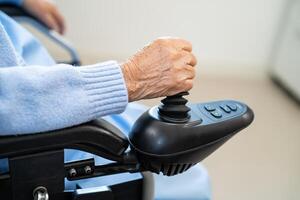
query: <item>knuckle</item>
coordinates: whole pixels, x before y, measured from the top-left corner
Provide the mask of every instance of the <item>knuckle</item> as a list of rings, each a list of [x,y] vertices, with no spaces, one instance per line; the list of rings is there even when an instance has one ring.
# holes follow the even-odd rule
[[[193,59],[191,53],[189,53],[185,51],[184,57],[189,61],[193,61],[191,60]]]
[[[191,42],[187,41],[188,40],[181,39],[180,42],[183,46],[183,49],[189,52],[193,51],[192,50],[192,46]]]
[[[186,59],[188,63],[189,64],[193,66],[197,64],[197,60],[195,56],[191,53],[189,53],[186,57]]]
[[[190,54],[192,55],[192,58],[195,64],[196,65],[198,61],[197,60],[196,56],[194,54]]]
[[[175,65],[174,67],[174,71],[176,75],[179,74],[180,74],[180,73],[183,69],[184,68],[180,65]]]
[[[177,60],[179,60],[182,56],[182,54],[180,52],[176,51],[174,52],[169,52],[172,59]]]
[[[186,43],[187,47],[190,47],[188,48],[192,49],[192,43],[186,40],[183,41]]]
[[[189,64],[194,64],[195,60],[192,54],[190,54],[188,60]]]
[[[187,42],[187,45],[191,50],[193,46],[191,42],[187,41],[185,42]]]
[[[185,59],[186,55],[184,52],[176,50],[177,51],[173,51],[172,54],[172,58],[177,61],[181,64],[184,64],[184,61],[186,58]]]
[[[182,57],[186,57],[190,56],[190,53],[185,51],[180,50],[180,55],[181,53]]]
[[[153,41],[155,42],[152,42],[158,45],[164,45],[166,41],[166,39],[160,38],[159,38]]]

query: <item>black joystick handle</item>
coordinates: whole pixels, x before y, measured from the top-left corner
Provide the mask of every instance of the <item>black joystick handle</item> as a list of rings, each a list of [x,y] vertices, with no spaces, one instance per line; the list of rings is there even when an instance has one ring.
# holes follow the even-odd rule
[[[188,92],[182,92],[175,95],[166,97],[162,100],[161,101],[162,105],[159,106],[158,111],[160,118],[166,121],[174,123],[183,123],[187,122],[190,118],[189,112],[190,108],[185,104],[189,101],[188,100],[182,97],[189,94]]]

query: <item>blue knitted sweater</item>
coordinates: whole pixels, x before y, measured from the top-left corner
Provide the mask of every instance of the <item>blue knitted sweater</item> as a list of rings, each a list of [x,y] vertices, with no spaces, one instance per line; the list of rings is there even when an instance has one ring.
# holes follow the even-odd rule
[[[0,11],[0,135],[19,134],[33,133],[40,132],[62,128],[82,123],[99,117],[124,111],[128,101],[128,95],[122,72],[118,63],[114,61],[110,61],[89,66],[75,67],[70,65],[62,64],[57,65],[39,42],[35,38],[12,19]],[[20,4],[21,0],[8,1]],[[0,3],[6,1],[0,0]]]

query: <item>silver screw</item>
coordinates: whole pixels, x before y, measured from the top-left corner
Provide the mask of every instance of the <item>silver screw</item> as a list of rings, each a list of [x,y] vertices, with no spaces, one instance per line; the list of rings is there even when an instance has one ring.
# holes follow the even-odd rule
[[[46,188],[42,186],[38,186],[40,187],[35,188],[33,192],[33,194],[34,200],[49,200],[49,196],[48,192]]]
[[[69,176],[71,177],[75,177],[77,174],[77,172],[75,168],[71,168],[69,171]]]
[[[84,170],[86,174],[91,174],[92,170],[90,166],[85,166]]]

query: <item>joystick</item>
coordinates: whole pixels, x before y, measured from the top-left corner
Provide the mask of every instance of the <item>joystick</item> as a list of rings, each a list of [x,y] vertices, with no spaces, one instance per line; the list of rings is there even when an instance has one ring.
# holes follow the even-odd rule
[[[161,100],[162,105],[160,105],[158,109],[159,115],[162,119],[169,122],[178,123],[183,123],[187,122],[190,118],[189,110],[190,111],[191,109],[185,104],[188,102],[187,99],[183,98],[184,95],[188,95],[190,93],[186,92],[182,92],[172,96],[169,96]]]

